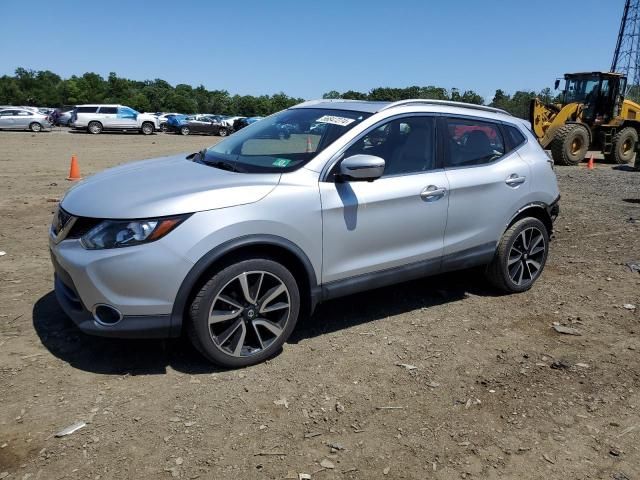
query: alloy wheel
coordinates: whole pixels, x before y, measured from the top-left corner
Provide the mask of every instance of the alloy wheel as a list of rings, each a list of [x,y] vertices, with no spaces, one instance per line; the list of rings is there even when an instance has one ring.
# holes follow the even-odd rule
[[[543,233],[537,227],[529,227],[519,233],[510,250],[507,266],[510,279],[518,286],[530,284],[537,278],[542,269],[547,247]]]
[[[208,315],[209,332],[214,345],[225,354],[236,357],[246,357],[254,355],[267,348],[282,335],[290,316],[291,300],[289,292],[283,281],[272,273],[257,270],[241,273],[225,284],[214,298]]]

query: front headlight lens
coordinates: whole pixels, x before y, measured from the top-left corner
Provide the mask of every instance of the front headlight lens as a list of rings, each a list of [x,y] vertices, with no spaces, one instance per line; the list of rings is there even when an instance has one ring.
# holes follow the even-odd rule
[[[175,228],[186,219],[189,215],[176,216],[152,219],[134,220],[105,220],[85,234],[81,239],[82,246],[87,249],[103,249],[118,248],[137,245],[154,241],[163,237]]]

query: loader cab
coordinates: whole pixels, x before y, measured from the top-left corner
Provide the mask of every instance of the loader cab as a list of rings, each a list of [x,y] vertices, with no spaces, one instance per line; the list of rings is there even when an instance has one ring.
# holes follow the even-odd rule
[[[622,74],[603,72],[592,72],[588,73],[565,74],[564,105],[575,103],[583,104],[582,121],[588,124],[593,124],[597,125],[610,123],[619,114],[626,87],[626,78]]]

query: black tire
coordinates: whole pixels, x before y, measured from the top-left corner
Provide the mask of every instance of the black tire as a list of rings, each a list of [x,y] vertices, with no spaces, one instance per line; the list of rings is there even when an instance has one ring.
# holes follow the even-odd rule
[[[585,157],[589,147],[589,135],[588,131],[584,126],[576,124],[568,124],[561,127],[556,133],[550,144],[550,148],[554,161],[558,165],[573,166],[579,164]]]
[[[632,162],[635,158],[636,153],[635,148],[638,141],[638,133],[634,127],[626,127],[621,130],[613,137],[612,144],[612,153],[605,155],[605,160],[618,164],[626,164]]]
[[[504,292],[511,293],[517,293],[529,290],[542,273],[548,256],[549,246],[549,236],[546,226],[538,218],[526,217],[513,224],[502,236],[492,262],[487,266],[486,277],[493,286]],[[522,250],[522,234],[526,238],[531,231],[540,233],[544,243],[542,252],[533,254],[530,247],[528,252],[515,261],[518,256],[514,251]],[[539,267],[533,275],[531,272],[532,262],[538,263]],[[518,264],[523,272],[519,284],[513,277],[519,277]],[[535,243],[530,240],[528,246],[538,248],[539,244],[531,245]],[[530,279],[524,278],[528,270]]]
[[[214,363],[227,368],[240,368],[259,363],[271,357],[278,352],[295,327],[300,309],[300,293],[295,279],[288,269],[276,261],[266,258],[253,258],[238,261],[217,272],[207,281],[194,298],[190,310],[190,320],[187,325],[187,333],[194,346],[205,358]],[[240,290],[240,295],[228,294],[229,289],[240,286],[238,277],[244,275],[261,275],[253,272],[263,272],[263,277],[255,293],[256,301],[253,305],[245,301]],[[280,329],[278,336],[269,339],[269,343],[262,347],[263,338],[256,334],[258,328],[252,323],[274,313],[282,316],[277,324]],[[243,326],[246,336],[240,337],[247,346],[244,357],[235,355],[229,350],[236,347],[240,340],[226,348],[224,339],[219,345],[212,337],[219,339],[236,324]],[[289,302],[286,311],[279,309],[268,314],[260,309],[275,299],[267,300],[271,291],[269,281],[286,287],[285,303],[281,299],[278,305]],[[209,323],[210,313],[216,305],[218,310],[226,305],[232,310],[226,313],[237,313],[225,300],[219,300],[223,291],[225,298],[233,300],[243,307],[233,319]],[[254,337],[258,348],[251,352],[250,335]],[[235,329],[229,341],[232,342],[237,332]],[[248,276],[247,285],[253,283]],[[216,327],[223,332],[215,332]],[[269,330],[266,334],[275,334]],[[264,300],[264,304],[259,303]]]
[[[150,135],[154,133],[155,129],[153,123],[149,122],[144,122],[141,126],[141,133],[145,135]]]
[[[226,137],[228,134],[228,129],[224,127],[223,127],[219,129],[218,134],[218,135],[222,137]]]
[[[95,134],[99,134],[101,133],[103,129],[103,125],[99,122],[95,121],[93,121],[88,124],[87,129],[89,133]]]
[[[29,126],[29,128],[31,131],[36,133],[41,131],[42,130],[42,126],[40,123],[36,122],[32,122]]]
[[[190,134],[190,128],[187,126],[182,126],[180,129],[180,133],[185,136]]]

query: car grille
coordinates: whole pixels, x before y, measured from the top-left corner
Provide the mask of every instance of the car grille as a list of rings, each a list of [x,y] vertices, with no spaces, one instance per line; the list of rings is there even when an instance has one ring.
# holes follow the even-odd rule
[[[76,239],[81,237],[101,222],[101,219],[86,217],[75,217],[70,214],[60,207],[59,207],[52,223],[52,232],[57,242],[67,239]],[[68,232],[64,232],[65,227],[70,227]]]
[[[101,219],[98,219],[86,217],[77,217],[76,221],[65,238],[69,239],[80,238],[101,222]]]
[[[58,236],[67,224],[73,217],[67,212],[60,207],[58,207],[52,223],[52,231],[54,236]]]

